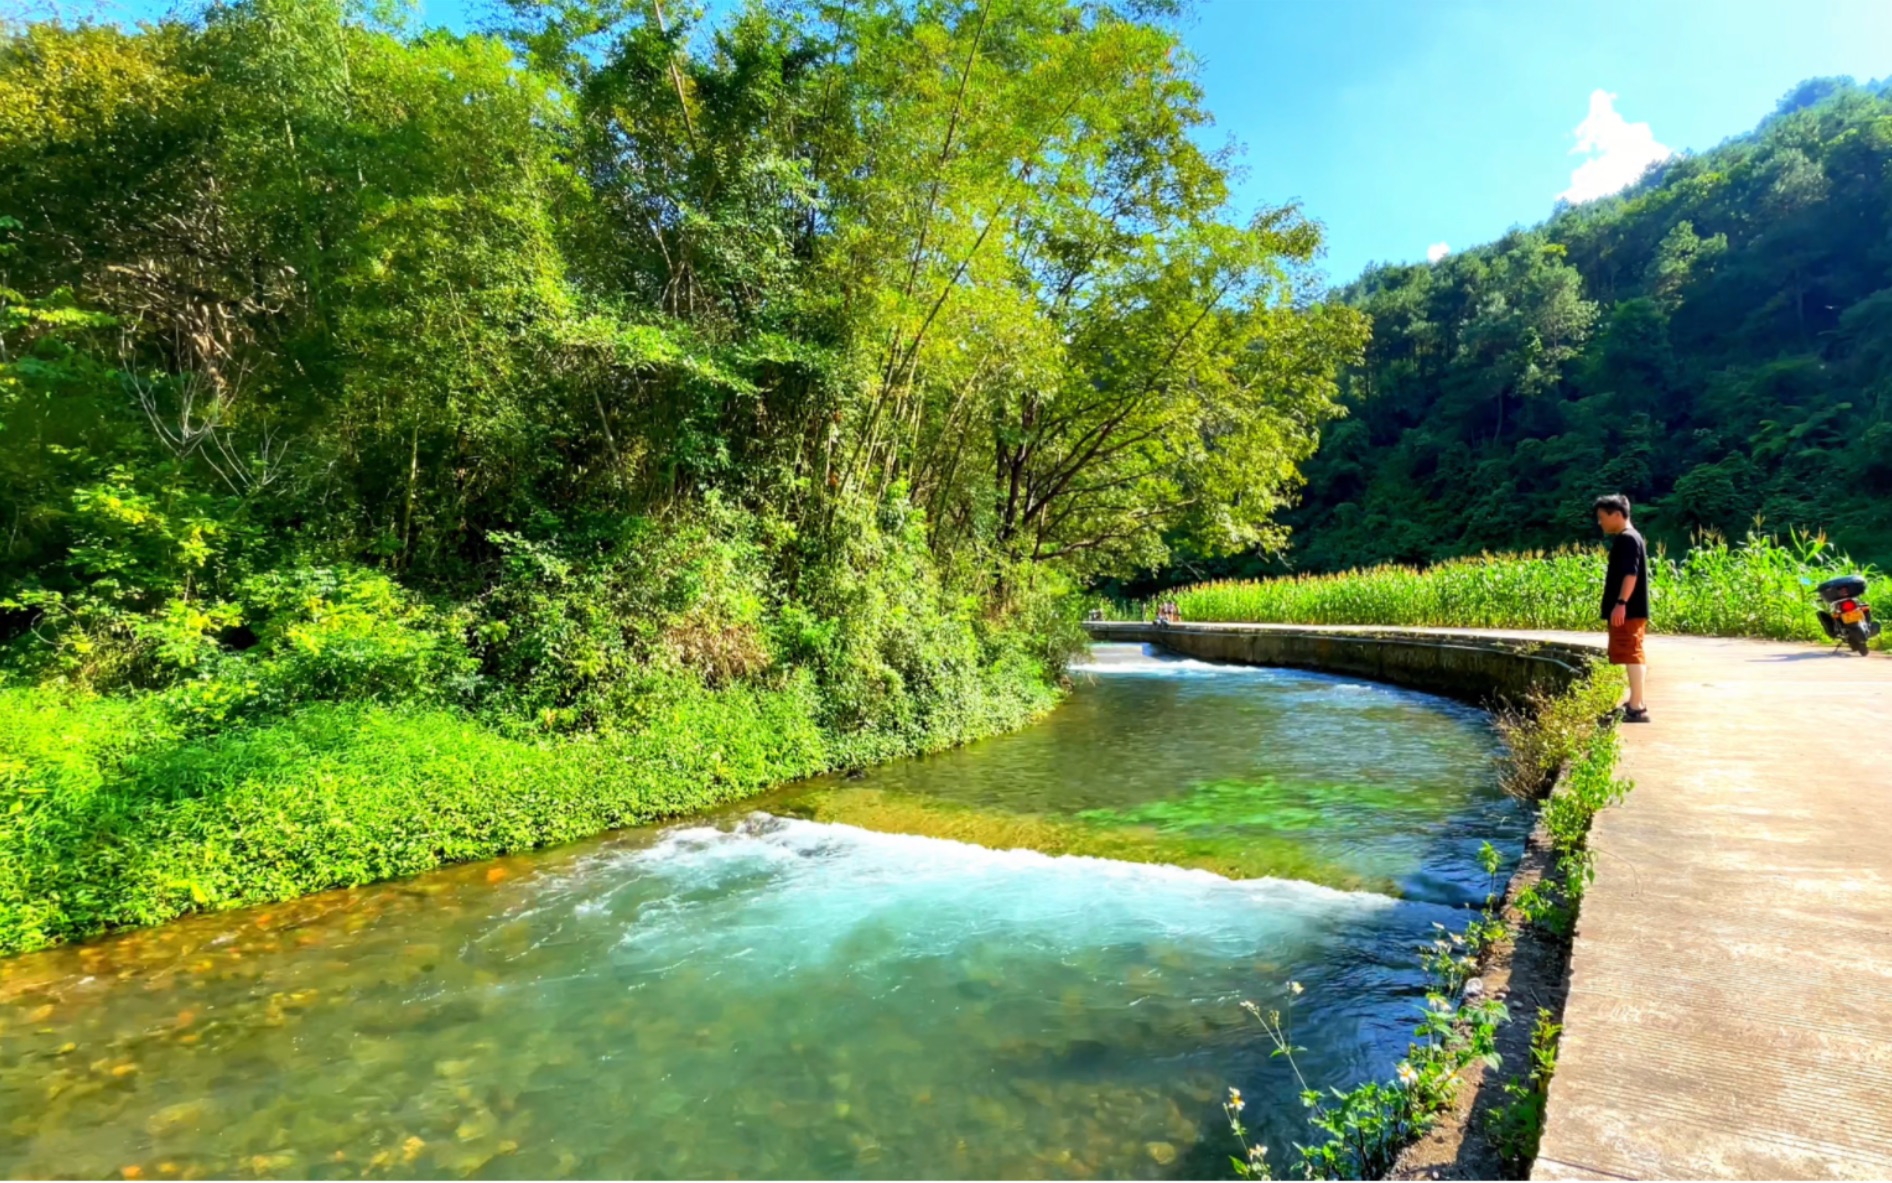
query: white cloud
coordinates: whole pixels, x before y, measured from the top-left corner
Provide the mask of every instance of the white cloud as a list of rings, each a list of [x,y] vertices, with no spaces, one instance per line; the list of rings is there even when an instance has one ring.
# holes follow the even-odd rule
[[[1572,171],[1570,187],[1557,196],[1576,205],[1615,193],[1637,180],[1649,165],[1665,160],[1674,153],[1656,140],[1648,123],[1628,123],[1614,107],[1616,95],[1598,88],[1590,95],[1588,116],[1575,128],[1577,142],[1571,153],[1589,157]]]
[[[1429,245],[1425,255],[1430,263],[1437,263],[1449,253],[1449,245],[1445,242],[1440,242]]]

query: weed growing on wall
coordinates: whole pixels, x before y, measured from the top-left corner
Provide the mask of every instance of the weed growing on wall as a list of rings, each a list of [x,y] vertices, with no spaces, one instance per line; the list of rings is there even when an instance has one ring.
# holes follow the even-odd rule
[[[1286,1008],[1264,1012],[1250,1000],[1241,1005],[1260,1025],[1273,1046],[1272,1055],[1285,1060],[1298,1081],[1309,1125],[1325,1138],[1295,1146],[1300,1173],[1308,1179],[1371,1179],[1389,1171],[1403,1148],[1424,1133],[1453,1102],[1463,1072],[1476,1062],[1498,1068],[1497,1031],[1510,1017],[1504,1003],[1485,997],[1471,986],[1485,950],[1506,935],[1495,882],[1502,856],[1487,842],[1478,855],[1489,881],[1483,911],[1462,933],[1435,924],[1438,935],[1420,954],[1430,985],[1414,1039],[1391,1081],[1367,1081],[1350,1089],[1310,1087],[1294,1055],[1301,1050],[1292,1042],[1292,1008],[1303,987],[1289,981]],[[1223,1110],[1242,1153],[1230,1160],[1238,1175],[1255,1180],[1273,1177],[1265,1146],[1251,1142],[1240,1117],[1243,1103],[1238,1090],[1231,1089]]]
[[[1534,694],[1518,706],[1498,710],[1495,721],[1508,755],[1503,780],[1508,791],[1523,799],[1538,799],[1565,767],[1588,751],[1600,728],[1600,722],[1614,711],[1622,695],[1620,676],[1604,663],[1595,662],[1561,694]]]
[[[1599,729],[1579,756],[1569,766],[1564,782],[1545,802],[1542,814],[1556,857],[1555,874],[1541,880],[1520,896],[1516,904],[1528,920],[1560,937],[1568,937],[1574,929],[1575,916],[1595,872],[1595,855],[1586,842],[1591,823],[1597,812],[1620,801],[1631,785],[1614,777],[1618,738],[1613,731]]]
[[[1465,978],[1435,977],[1407,1056],[1398,1063],[1393,1081],[1368,1081],[1349,1089],[1311,1087],[1302,1074],[1290,1035],[1293,997],[1300,993],[1299,983],[1290,982],[1287,1010],[1264,1012],[1252,1001],[1243,1004],[1275,1046],[1272,1055],[1285,1059],[1301,1085],[1301,1097],[1310,1127],[1325,1137],[1295,1147],[1300,1173],[1308,1179],[1366,1179],[1382,1177],[1391,1167],[1402,1149],[1425,1131],[1454,1100],[1462,1071],[1479,1061],[1497,1067],[1496,1040],[1498,1026],[1508,1020],[1508,1010],[1500,1001],[1464,997]],[[1273,1178],[1265,1146],[1253,1143],[1240,1119],[1243,1103],[1238,1090],[1231,1089],[1223,1107],[1241,1154],[1230,1158],[1235,1171],[1244,1178]],[[1456,966],[1476,951],[1461,934],[1452,934],[1428,955],[1428,968],[1436,970],[1440,961]]]
[[[1543,1129],[1550,1081],[1555,1072],[1561,1025],[1554,1022],[1549,1009],[1539,1008],[1532,1032],[1529,1070],[1523,1077],[1506,1080],[1502,1087],[1507,1102],[1491,1112],[1487,1131],[1494,1147],[1509,1166],[1521,1176],[1535,1158]]]

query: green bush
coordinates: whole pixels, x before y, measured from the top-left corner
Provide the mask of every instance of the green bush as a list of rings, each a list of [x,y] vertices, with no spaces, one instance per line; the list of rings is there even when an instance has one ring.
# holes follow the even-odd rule
[[[9,952],[55,943],[70,932],[57,881],[68,872],[66,847],[71,834],[69,818],[103,807],[115,796],[128,757],[177,738],[177,730],[157,701],[71,697],[53,689],[0,689],[0,951]]]
[[[0,952],[33,948],[117,927],[155,923],[189,911],[277,900],[324,889],[414,874],[435,866],[549,845],[711,806],[826,767],[827,745],[815,723],[815,694],[807,676],[798,676],[776,691],[706,690],[683,683],[650,708],[636,732],[527,741],[505,736],[457,711],[360,703],[309,705],[270,723],[180,741],[155,701],[73,697],[48,689],[0,690],[0,833]]]
[[[0,953],[27,949],[206,909],[264,902],[577,839],[608,829],[685,814],[820,771],[931,750],[1020,725],[1055,702],[1054,660],[1037,629],[1061,614],[1055,586],[1018,599],[1013,620],[987,618],[944,588],[917,527],[897,510],[848,529],[853,544],[792,598],[770,582],[761,523],[714,506],[704,516],[660,522],[635,518],[557,538],[499,538],[505,569],[485,594],[462,609],[427,606],[383,573],[347,564],[297,565],[244,578],[232,592],[222,630],[186,619],[205,643],[155,691],[95,692],[83,680],[49,674],[39,686],[0,689]],[[134,628],[160,616],[175,597],[144,613],[119,610]]]
[[[554,731],[609,728],[637,717],[638,703],[653,681],[683,673],[713,687],[756,678],[775,664],[765,630],[772,594],[754,520],[712,503],[703,516],[621,519],[538,539],[505,532],[492,537],[504,556],[498,578],[474,606],[473,632],[494,707]]]
[[[328,567],[300,566],[251,578],[239,590],[243,616],[257,638],[257,645],[236,660],[248,663],[267,703],[280,706],[303,701],[371,700],[390,703],[434,699],[472,691],[473,663],[461,639],[460,619],[428,608],[384,573],[347,564]]]
[[[831,540],[816,548],[809,542],[796,600],[784,606],[772,634],[783,660],[811,668],[821,689],[821,723],[834,742],[837,762],[848,767],[867,764],[906,752],[935,750],[1016,725],[1050,703],[1045,679],[1058,674],[1069,651],[1048,642],[1047,622],[1061,613],[1074,617],[1076,602],[1046,575],[1044,586],[1018,591],[1004,613],[985,613],[977,596],[955,594],[936,566],[921,518],[898,489],[876,508],[857,507],[839,518]]]
[[[154,697],[177,721],[196,731],[273,716],[301,704],[320,701],[372,701],[386,703],[439,703],[468,701],[477,691],[476,667],[462,640],[461,613],[440,613],[420,602],[382,572],[345,564],[328,567],[297,566],[245,580],[231,599],[209,613],[175,597],[145,616],[119,612],[120,629],[132,636],[161,635],[165,672],[142,680],[156,685]],[[109,687],[136,693],[119,678],[42,676],[42,681],[84,693]],[[226,639],[241,632],[250,642],[239,651]],[[54,647],[74,643],[69,632],[53,640]]]
[[[0,596],[0,611],[24,616],[33,626],[25,639],[0,652],[0,667],[35,680],[53,679],[89,689],[150,688],[164,686],[217,654],[217,635],[239,622],[239,611],[223,594],[238,568],[235,557],[252,538],[231,502],[173,488],[174,473],[161,470],[141,478],[119,465],[103,481],[74,489],[65,517],[71,543],[62,560]]]

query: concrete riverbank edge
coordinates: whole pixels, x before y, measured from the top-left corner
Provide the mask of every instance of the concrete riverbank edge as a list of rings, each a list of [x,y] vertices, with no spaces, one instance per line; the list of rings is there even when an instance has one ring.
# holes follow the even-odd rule
[[[1095,641],[1157,644],[1176,653],[1204,660],[1293,668],[1358,677],[1482,704],[1506,701],[1521,702],[1535,694],[1560,694],[1604,654],[1603,640],[1539,638],[1418,630],[1215,623],[1160,626],[1141,622],[1088,622],[1085,627]]]
[[[1496,1049],[1502,1061],[1496,1071],[1476,1061],[1461,1073],[1461,1084],[1451,1104],[1425,1133],[1405,1148],[1385,1177],[1390,1180],[1485,1180],[1511,1177],[1514,1169],[1487,1132],[1511,1098],[1503,1091],[1506,1080],[1522,1083],[1532,1067],[1531,1048],[1539,1011],[1561,1024],[1568,992],[1571,942],[1529,922],[1521,898],[1541,884],[1559,880],[1555,840],[1540,811],[1496,910],[1507,935],[1483,951],[1477,971],[1483,995],[1506,1003],[1511,1019],[1496,1030]],[[1559,770],[1547,796],[1568,792],[1569,763]]]

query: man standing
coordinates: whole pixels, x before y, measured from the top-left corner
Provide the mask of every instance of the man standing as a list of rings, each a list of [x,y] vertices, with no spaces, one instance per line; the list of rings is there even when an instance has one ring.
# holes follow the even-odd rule
[[[1620,493],[1598,497],[1593,506],[1599,526],[1612,540],[1602,599],[1602,616],[1608,623],[1608,661],[1626,668],[1629,695],[1624,711],[1624,722],[1643,723],[1650,721],[1644,697],[1645,668],[1644,639],[1649,615],[1647,556],[1645,541],[1630,521],[1630,501]]]

